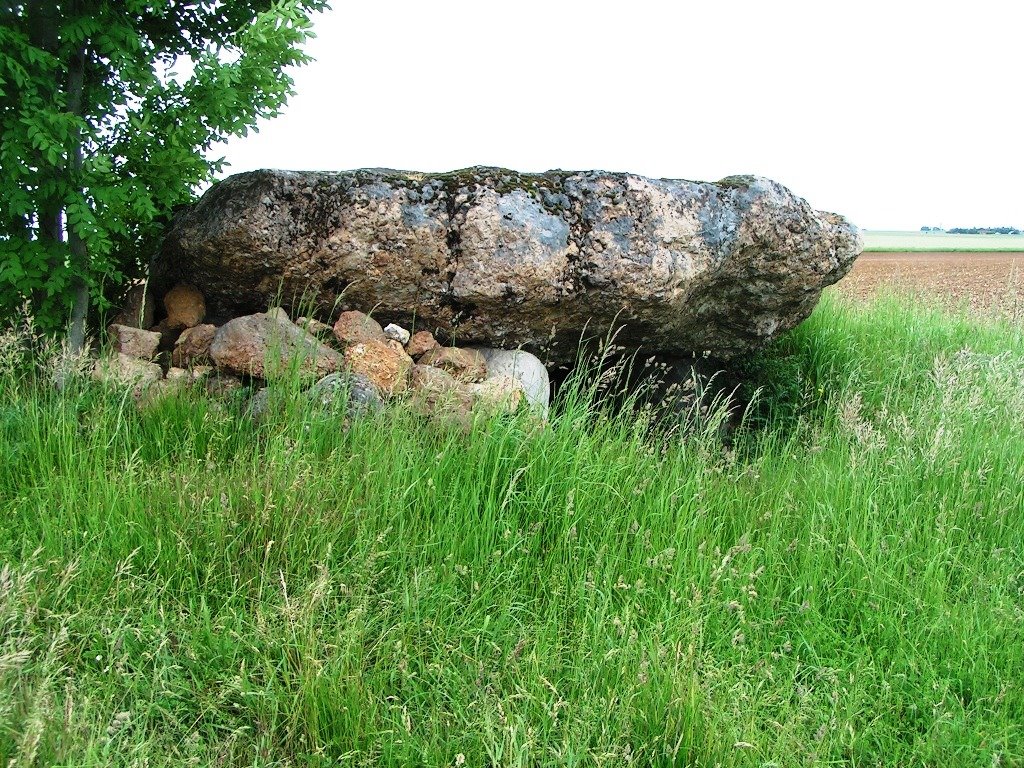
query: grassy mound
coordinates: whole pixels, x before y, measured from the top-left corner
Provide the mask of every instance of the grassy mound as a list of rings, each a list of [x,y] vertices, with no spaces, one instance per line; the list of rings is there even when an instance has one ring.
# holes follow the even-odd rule
[[[795,765],[1016,764],[1024,760],[1024,337],[1018,327],[987,325],[886,299],[860,310],[829,300],[755,365],[764,392],[754,428],[724,447],[712,425],[657,437],[642,420],[592,409],[582,386],[564,397],[547,429],[515,419],[481,421],[468,436],[395,410],[344,424],[337,416],[286,404],[257,425],[245,416],[243,399],[221,405],[189,392],[140,412],[129,398],[84,382],[57,394],[14,361],[16,341],[8,340],[0,397],[0,762],[27,765]]]

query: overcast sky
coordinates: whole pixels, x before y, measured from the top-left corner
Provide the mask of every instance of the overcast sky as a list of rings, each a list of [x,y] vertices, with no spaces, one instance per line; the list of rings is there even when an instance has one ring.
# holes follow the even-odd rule
[[[1024,225],[1024,1],[816,0],[604,2],[334,0],[335,9],[316,18],[316,38],[306,49],[317,61],[294,72],[297,91],[283,115],[222,149],[234,172],[266,167],[333,170],[374,167],[441,172],[474,165],[504,166],[522,171],[601,169],[660,177],[711,180],[738,173],[761,174],[781,181],[816,207],[841,212],[866,229],[916,229],[923,225],[960,226]]]

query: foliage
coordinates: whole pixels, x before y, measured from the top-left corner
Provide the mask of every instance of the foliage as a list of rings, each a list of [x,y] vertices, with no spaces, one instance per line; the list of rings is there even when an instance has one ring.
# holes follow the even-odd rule
[[[287,406],[255,425],[238,402],[221,405],[194,391],[139,412],[129,396],[83,384],[59,395],[25,375],[0,378],[0,763],[24,765],[723,765],[1019,765],[1024,763],[1024,488],[1021,484],[1024,395],[1024,339],[1021,329],[932,312],[916,302],[886,300],[860,311],[827,300],[786,341],[810,400],[784,434],[770,424],[731,451],[709,433],[656,441],[642,423],[593,411],[584,397],[566,396],[545,429],[515,419],[480,422],[469,435],[425,423],[400,409],[342,424],[337,415]]]
[[[0,12],[0,269],[0,315],[8,315],[28,298],[38,320],[52,329],[66,322],[73,283],[83,280],[95,302],[102,302],[104,290],[138,268],[157,221],[191,199],[196,186],[211,179],[223,162],[207,156],[216,143],[254,128],[258,119],[276,114],[292,91],[292,81],[284,68],[308,61],[299,46],[311,35],[310,12],[326,7],[322,0],[221,0],[144,2],[140,0],[36,0],[6,5]],[[62,234],[63,225],[84,242],[86,259],[73,258]]]
[[[782,431],[798,426],[802,418],[813,417],[818,402],[815,382],[806,379],[812,369],[807,356],[811,351],[808,345],[797,344],[791,333],[774,340],[764,349],[749,354],[735,361],[735,373],[740,382],[737,394],[740,402],[747,403],[745,424],[758,429],[769,423]]]

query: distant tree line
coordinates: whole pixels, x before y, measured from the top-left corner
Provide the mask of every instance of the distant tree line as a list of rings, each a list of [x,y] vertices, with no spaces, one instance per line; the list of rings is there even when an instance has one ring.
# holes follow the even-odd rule
[[[1024,231],[1014,227],[977,227],[963,228],[959,227],[946,230],[939,227],[922,226],[920,232],[947,232],[951,234],[993,234],[1016,235],[1024,234]]]

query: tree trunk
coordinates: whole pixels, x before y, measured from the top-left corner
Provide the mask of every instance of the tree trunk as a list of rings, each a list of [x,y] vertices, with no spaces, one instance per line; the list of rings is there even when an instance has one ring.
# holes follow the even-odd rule
[[[84,242],[74,227],[68,225],[68,238],[72,262],[75,271],[72,285],[73,295],[73,302],[69,340],[70,349],[75,353],[82,352],[85,344],[86,320],[90,297],[88,284],[85,276],[88,270],[88,253]],[[82,44],[72,57],[68,82],[68,109],[74,116],[81,116],[85,60],[86,50]],[[71,168],[73,176],[76,180],[80,178],[83,162],[82,138],[81,133],[76,131],[71,152]]]
[[[33,0],[26,4],[26,12],[29,25],[30,44],[56,56],[59,47],[58,30],[59,12],[53,0]],[[42,240],[58,243],[63,242],[63,219],[60,201],[47,201],[37,212],[38,237]],[[58,78],[53,84],[55,96],[63,85]]]
[[[81,352],[84,348],[87,316],[90,296],[86,277],[88,269],[88,254],[85,243],[73,227],[67,226],[67,237],[74,274],[72,281],[72,309],[68,339],[71,352]],[[58,31],[61,12],[54,0],[30,0],[25,7],[29,24],[30,41],[36,46],[55,55],[59,55],[59,40]],[[71,56],[66,84],[59,79],[54,84],[54,96],[63,89],[67,97],[67,111],[76,116],[81,116],[83,100],[84,76],[86,50],[83,43]],[[56,244],[65,242],[64,229],[63,201],[59,200],[42,201],[37,216],[38,234],[39,240]],[[77,132],[68,151],[68,161],[63,170],[63,176],[76,180],[80,178],[83,162],[82,137]],[[78,10],[74,1],[66,10],[72,14]]]
[[[59,10],[53,0],[30,0],[24,8],[28,21],[30,44],[54,55],[58,55],[59,43],[58,32]],[[64,243],[63,210],[60,200],[52,199],[40,201],[39,208],[36,212],[36,237],[42,242],[57,246]],[[64,85],[59,77],[53,83],[53,98],[62,90]],[[42,169],[45,163],[39,162],[37,168]]]

